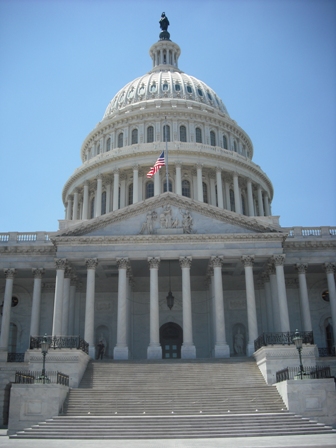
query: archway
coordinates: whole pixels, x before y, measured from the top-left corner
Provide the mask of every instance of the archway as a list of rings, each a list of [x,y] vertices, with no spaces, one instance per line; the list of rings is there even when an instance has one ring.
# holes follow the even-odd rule
[[[181,358],[181,348],[183,340],[183,331],[181,327],[177,324],[172,322],[169,322],[161,326],[160,331],[160,342],[162,349],[162,359],[177,359]]]

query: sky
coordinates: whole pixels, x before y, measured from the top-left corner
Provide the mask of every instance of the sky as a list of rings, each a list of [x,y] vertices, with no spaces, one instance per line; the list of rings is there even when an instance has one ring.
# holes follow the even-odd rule
[[[275,187],[271,213],[280,217],[280,224],[285,227],[336,226],[336,0],[330,0],[100,0],[0,0],[0,183],[1,193],[0,232],[17,231],[22,232],[57,231],[59,219],[64,219],[64,208],[61,195],[64,184],[76,168],[80,166],[80,148],[85,138],[102,118],[108,103],[124,85],[149,71],[152,63],[148,53],[149,47],[159,39],[159,19],[164,10],[169,20],[171,39],[182,48],[178,68],[210,85],[224,102],[230,115],[249,135],[254,145],[254,160],[268,176]]]

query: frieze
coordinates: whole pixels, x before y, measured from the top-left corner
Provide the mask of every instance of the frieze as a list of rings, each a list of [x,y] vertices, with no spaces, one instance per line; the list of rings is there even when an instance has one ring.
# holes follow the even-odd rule
[[[27,246],[21,246],[22,243],[20,243],[20,246],[4,246],[0,247],[0,254],[3,255],[11,255],[15,254],[20,255],[25,255],[29,254],[38,255],[44,254],[55,256],[56,252],[54,245],[49,245],[46,247]]]
[[[314,241],[315,240],[307,241],[308,240],[302,241],[290,241],[286,240],[284,244],[284,248],[285,250],[290,249],[305,249],[303,248],[312,249],[336,249],[336,241],[320,241],[322,240]]]

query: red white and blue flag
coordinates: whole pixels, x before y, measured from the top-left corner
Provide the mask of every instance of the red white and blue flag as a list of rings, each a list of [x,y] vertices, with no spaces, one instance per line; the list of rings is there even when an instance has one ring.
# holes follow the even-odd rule
[[[153,167],[152,166],[147,174],[147,178],[151,178],[161,167],[165,165],[165,162],[164,151],[163,151],[155,163]]]

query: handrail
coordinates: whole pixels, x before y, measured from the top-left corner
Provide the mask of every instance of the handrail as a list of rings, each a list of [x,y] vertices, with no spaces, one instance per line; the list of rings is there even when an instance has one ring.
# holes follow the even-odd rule
[[[259,350],[261,347],[271,345],[289,345],[294,344],[293,339],[295,336],[295,332],[277,332],[275,333],[264,333],[257,338],[254,342],[255,351]],[[303,339],[303,344],[314,344],[313,332],[300,332],[300,335]]]
[[[30,349],[41,349],[41,344],[45,337],[46,337],[49,344],[49,348],[55,350],[64,348],[81,350],[87,354],[88,354],[89,344],[83,339],[79,336],[30,336]]]

